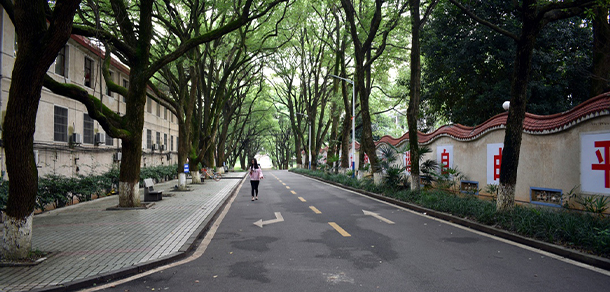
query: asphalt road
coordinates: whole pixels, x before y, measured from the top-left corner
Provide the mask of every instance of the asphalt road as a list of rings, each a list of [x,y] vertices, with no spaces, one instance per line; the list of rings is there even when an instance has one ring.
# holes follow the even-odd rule
[[[115,286],[105,291],[347,291],[610,291],[610,273],[581,266],[526,248],[375,200],[285,171],[267,171],[260,185],[259,201],[251,201],[249,180],[244,183],[209,244],[201,256],[189,262],[161,269],[157,272]],[[262,228],[253,223],[263,219]],[[373,212],[379,215],[364,214],[363,210]]]

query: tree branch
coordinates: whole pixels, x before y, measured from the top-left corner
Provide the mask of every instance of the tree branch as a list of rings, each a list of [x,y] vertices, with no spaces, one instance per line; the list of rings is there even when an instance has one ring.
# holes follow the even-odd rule
[[[519,41],[519,36],[508,31],[503,29],[496,25],[479,17],[473,13],[468,9],[461,4],[456,1],[458,0],[448,0],[460,9],[467,15],[476,21],[494,30],[499,33],[509,37],[516,41]]]
[[[63,83],[58,82],[47,74],[44,79],[44,86],[51,90],[52,92],[80,102],[85,105],[90,116],[99,122],[103,129],[112,137],[127,140],[131,139],[131,133],[121,127],[124,118],[106,106],[97,98],[90,94],[85,90],[76,85]]]

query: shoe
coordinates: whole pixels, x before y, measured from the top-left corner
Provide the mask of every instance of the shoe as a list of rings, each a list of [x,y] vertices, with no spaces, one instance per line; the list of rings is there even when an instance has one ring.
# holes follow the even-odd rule
[[[258,197],[256,195],[255,200],[258,200]]]
[[[256,199],[252,198],[252,202],[253,201]]]

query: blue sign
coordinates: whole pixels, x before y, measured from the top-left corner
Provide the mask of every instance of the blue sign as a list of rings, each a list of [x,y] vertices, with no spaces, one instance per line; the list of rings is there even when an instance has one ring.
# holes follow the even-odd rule
[[[184,165],[184,171],[185,173],[189,173],[189,164],[188,163]]]

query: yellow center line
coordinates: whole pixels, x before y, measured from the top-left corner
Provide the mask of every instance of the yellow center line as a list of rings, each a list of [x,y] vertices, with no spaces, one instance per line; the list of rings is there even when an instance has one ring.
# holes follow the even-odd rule
[[[313,212],[317,214],[321,214],[321,210],[320,212],[317,208],[313,206],[309,206],[309,207]]]
[[[287,184],[283,183],[281,183],[285,186]]]
[[[298,197],[300,201],[301,200],[302,202],[306,202],[306,201],[303,197]]]
[[[330,225],[338,232],[343,236],[345,237],[349,237],[352,236],[348,233],[338,225],[334,222],[329,222],[329,226]]]
[[[297,193],[295,191],[291,190],[291,193],[296,195]]]
[[[288,186],[285,187],[288,189],[290,189],[290,187]]]

